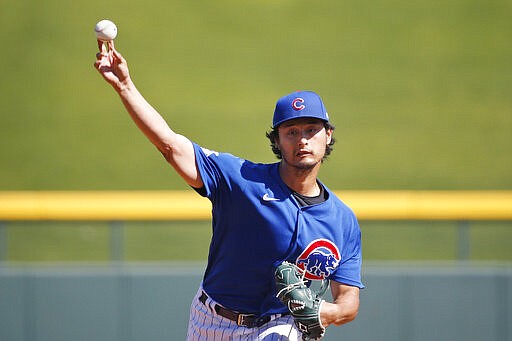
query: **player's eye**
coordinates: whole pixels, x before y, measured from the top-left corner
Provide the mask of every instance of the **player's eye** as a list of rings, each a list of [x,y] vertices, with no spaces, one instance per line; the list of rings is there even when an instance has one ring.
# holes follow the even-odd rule
[[[320,131],[320,129],[316,126],[311,126],[306,129],[306,133],[311,136],[314,135]]]
[[[317,133],[323,130],[324,128],[325,127],[321,124],[318,124],[314,126],[310,129],[312,133],[316,134]]]
[[[293,136],[297,136],[298,134],[298,130],[296,129],[290,129],[287,133],[287,135],[293,137]]]

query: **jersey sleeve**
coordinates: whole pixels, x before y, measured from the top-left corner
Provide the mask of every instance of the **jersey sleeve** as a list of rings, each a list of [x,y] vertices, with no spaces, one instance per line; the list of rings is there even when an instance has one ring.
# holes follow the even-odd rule
[[[361,278],[362,252],[361,241],[361,231],[356,217],[351,210],[347,217],[347,218],[343,219],[345,226],[343,230],[347,232],[344,233],[344,239],[342,255],[339,266],[337,271],[330,276],[331,279],[341,283],[361,288],[364,288]]]
[[[195,143],[193,143],[197,168],[203,182],[203,188],[195,190],[200,194],[208,198],[213,202],[223,192],[228,192],[233,181],[230,177],[239,172],[233,171],[242,164],[242,160],[228,153],[221,153],[201,147]]]

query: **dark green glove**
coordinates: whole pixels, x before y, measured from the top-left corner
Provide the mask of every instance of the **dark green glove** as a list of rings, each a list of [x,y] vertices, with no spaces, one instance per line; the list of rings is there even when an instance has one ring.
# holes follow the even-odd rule
[[[294,318],[295,325],[302,333],[302,340],[318,340],[324,335],[325,329],[322,325],[320,319],[320,308],[323,301],[322,296],[325,292],[328,286],[328,281],[325,279],[319,292],[315,293],[306,285],[308,281],[304,279],[304,274],[302,270],[294,264],[285,261],[275,269],[275,279],[277,291],[276,297],[288,308]]]

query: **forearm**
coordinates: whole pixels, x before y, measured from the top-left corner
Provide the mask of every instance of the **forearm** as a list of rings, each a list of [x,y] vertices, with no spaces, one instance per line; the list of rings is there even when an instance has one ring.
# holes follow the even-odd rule
[[[357,315],[357,308],[351,305],[349,306],[340,304],[325,302],[322,305],[321,315],[322,326],[326,327],[332,324],[337,326],[345,324],[354,320]]]
[[[331,288],[334,300],[333,303],[325,302],[322,305],[320,315],[322,323],[325,327],[332,324],[337,325],[341,325],[350,322],[356,318],[359,307],[359,288],[345,285],[331,281]]]
[[[174,132],[163,118],[149,103],[142,95],[130,79],[128,78],[123,84],[116,89],[126,109],[138,127],[157,148],[183,179],[192,187],[199,188],[203,185],[202,180],[199,175],[196,168],[193,147],[191,142],[185,137]]]
[[[138,127],[157,148],[174,168],[181,177],[191,186],[199,189],[203,184],[195,163],[195,155],[192,142],[185,137],[174,132],[163,118],[148,102],[137,89],[130,77],[127,63],[120,53],[115,49],[113,41],[108,41],[108,50],[104,43],[98,40],[100,52],[96,56],[97,60],[95,61],[94,66],[119,95],[126,109]]]
[[[157,148],[164,154],[169,153],[169,149],[172,144],[172,140],[176,135],[171,129],[167,123],[163,118],[147,101],[138,90],[132,81],[128,77],[120,87],[116,90],[129,114],[138,127]]]

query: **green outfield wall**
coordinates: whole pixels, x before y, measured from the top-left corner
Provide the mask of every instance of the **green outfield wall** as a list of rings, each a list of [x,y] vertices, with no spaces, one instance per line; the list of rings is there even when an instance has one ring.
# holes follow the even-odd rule
[[[185,340],[189,304],[200,283],[203,264],[121,264],[97,265],[34,266],[4,265],[0,267],[0,340],[17,341],[140,341]],[[329,328],[324,340],[430,341],[434,340],[467,341],[509,341],[512,336],[512,265],[500,264],[439,263],[435,264],[415,263],[371,263],[363,268],[363,277],[366,287],[361,293],[361,304],[358,318],[346,326]]]

